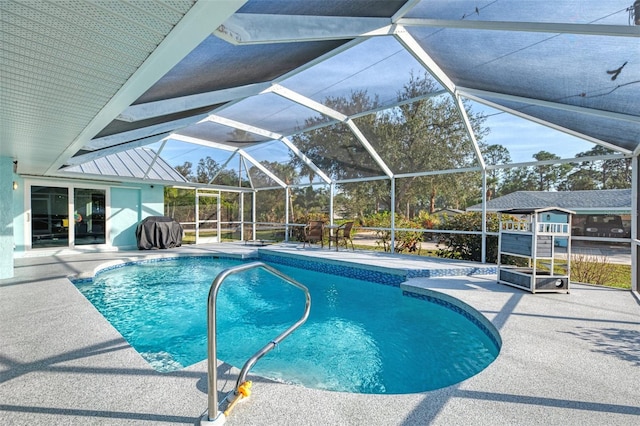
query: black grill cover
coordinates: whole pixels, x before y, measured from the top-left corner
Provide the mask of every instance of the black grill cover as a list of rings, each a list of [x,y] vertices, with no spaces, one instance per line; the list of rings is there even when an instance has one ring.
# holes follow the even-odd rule
[[[137,245],[140,250],[158,249],[163,249],[181,246],[182,242],[183,229],[180,223],[169,217],[161,216],[150,216],[141,221],[137,226],[136,233]]]

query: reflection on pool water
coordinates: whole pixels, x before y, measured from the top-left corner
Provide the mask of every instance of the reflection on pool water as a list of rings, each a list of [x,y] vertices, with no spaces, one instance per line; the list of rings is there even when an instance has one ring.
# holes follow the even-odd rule
[[[498,356],[499,344],[492,334],[472,320],[477,313],[461,315],[458,305],[452,310],[449,303],[435,303],[404,296],[398,287],[321,273],[273,263],[273,266],[308,287],[312,296],[311,312],[307,322],[257,363],[252,372],[266,377],[320,389],[364,393],[411,393],[436,389],[457,383],[480,372]],[[189,258],[137,263],[101,272],[91,282],[79,281],[77,287],[138,352],[159,371],[173,371],[203,360],[207,355],[206,303],[210,285],[220,271],[244,262],[235,258]],[[217,310],[218,358],[240,368],[250,356],[297,320],[304,310],[304,293],[262,269],[254,269],[227,277],[219,291]]]

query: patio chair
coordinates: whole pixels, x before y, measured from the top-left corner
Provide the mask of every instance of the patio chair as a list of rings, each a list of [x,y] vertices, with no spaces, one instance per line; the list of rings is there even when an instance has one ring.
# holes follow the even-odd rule
[[[320,241],[322,249],[324,247],[324,243],[323,239],[324,235],[324,221],[310,221],[308,225],[304,229],[304,236],[303,249],[308,241],[310,244],[315,241]]]
[[[344,243],[346,248],[348,248],[348,242],[350,242],[354,252],[354,247],[351,235],[351,233],[354,222],[350,221],[352,222],[347,222],[342,225],[336,229],[335,235],[333,236],[335,243],[336,247],[336,251],[338,251],[338,247],[341,239]]]

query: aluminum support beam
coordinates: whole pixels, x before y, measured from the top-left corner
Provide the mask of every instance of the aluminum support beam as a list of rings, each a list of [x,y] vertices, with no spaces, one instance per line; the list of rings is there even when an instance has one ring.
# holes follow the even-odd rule
[[[534,106],[538,106],[551,109],[577,113],[585,115],[592,115],[597,117],[634,123],[640,123],[640,117],[632,115],[583,107],[555,102],[512,95],[487,91],[457,86],[457,92],[461,95],[468,98],[481,98],[485,103],[490,101],[484,101],[484,97],[490,97],[511,102],[516,102]]]
[[[455,85],[446,74],[428,54],[424,50],[417,41],[409,33],[403,26],[397,26],[394,35],[399,42],[415,57],[417,61],[421,63],[430,73],[449,93],[453,94],[455,91]]]
[[[592,24],[559,23],[539,22],[492,21],[474,20],[451,20],[431,19],[409,18],[401,18],[395,23],[409,27],[414,26],[421,27],[444,28],[453,28],[479,30],[529,32],[538,32],[556,34],[571,34],[605,36],[640,37],[640,28],[631,26]]]
[[[382,159],[374,148],[370,144],[367,139],[364,135],[353,121],[349,119],[345,122],[349,127],[356,137],[367,151],[372,157],[376,163],[389,178],[393,177],[393,173]]]
[[[459,94],[467,98],[491,107],[530,121],[537,123],[550,128],[582,139],[608,148],[614,150],[630,154],[630,151],[601,140],[563,127],[546,121],[523,113],[519,111],[494,103],[474,94],[467,89],[462,90],[457,90]],[[496,93],[494,97],[503,98],[507,95],[501,95]],[[484,92],[489,96],[494,96],[492,92]],[[521,98],[520,102],[526,102],[525,98]],[[546,105],[550,107],[552,105]],[[551,103],[549,104],[558,105]]]
[[[236,13],[229,18],[215,30],[214,35],[235,45],[319,41],[349,39],[365,36],[388,34],[391,23],[389,18],[331,16],[288,15]]]
[[[637,155],[633,157],[632,166],[632,192],[631,229],[631,289],[635,292],[640,292],[640,286],[639,284],[640,278],[640,201],[638,197],[638,192],[640,188],[640,157]]]
[[[471,140],[473,147],[474,151],[482,169],[485,170],[486,166],[483,156],[476,138],[470,121],[467,113],[460,97],[457,93],[454,97],[457,108],[463,122],[468,135]]]
[[[280,134],[233,120],[215,115],[210,115],[207,120],[223,125],[259,135],[275,140],[279,140],[283,143],[310,168],[327,183],[328,183],[332,180],[307,157],[287,138]]]
[[[165,100],[133,105],[124,110],[117,118],[119,121],[133,122],[191,110],[208,106],[212,106],[251,96],[256,95],[263,91],[271,85],[268,83],[256,83],[232,88],[180,97]]]
[[[70,158],[64,163],[69,166],[77,165],[101,158],[113,154],[148,145],[153,144],[162,140],[168,136],[171,132],[167,132],[141,139],[136,140],[132,142],[124,143],[104,148],[84,154],[78,155]]]
[[[221,24],[245,4],[247,0],[228,0],[224,1],[200,1],[196,2],[145,61],[121,87],[118,91],[82,131],[61,153],[51,164],[45,174],[55,173],[67,160],[86,145],[89,141],[112,121],[126,108],[132,104],[154,84],[203,41],[211,32],[211,28]]]

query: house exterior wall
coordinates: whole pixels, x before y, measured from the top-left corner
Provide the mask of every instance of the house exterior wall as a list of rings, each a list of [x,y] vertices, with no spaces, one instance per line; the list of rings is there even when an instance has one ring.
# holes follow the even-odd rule
[[[111,246],[121,249],[129,249],[137,247],[135,232],[138,223],[145,218],[151,216],[162,216],[164,213],[164,187],[156,185],[151,186],[147,185],[143,185],[139,187],[112,187],[111,191],[110,228],[111,229],[110,238]]]
[[[13,178],[13,159],[6,157],[0,157],[0,254],[0,279],[13,277],[13,255],[12,257],[14,243],[13,230],[13,195],[14,191],[12,186]]]
[[[30,184],[59,187],[93,187],[106,190],[108,194],[107,199],[105,222],[107,237],[104,247],[120,249],[131,249],[137,247],[135,235],[137,224],[143,219],[149,216],[163,215],[164,207],[164,187],[160,185],[136,184],[110,185],[94,182],[72,181],[53,179],[39,179],[35,181],[26,181],[15,174],[12,178],[19,183],[19,189],[13,192],[9,186],[12,209],[10,213],[12,220],[10,236],[12,241],[8,253],[11,260],[11,271],[13,267],[13,257],[25,255],[31,244],[27,239],[29,230],[25,212],[30,198],[29,188]]]
[[[13,191],[13,196],[12,200],[13,206],[13,226],[14,248],[15,252],[24,252],[26,248],[24,243],[25,227],[25,219],[26,215],[24,207],[25,205],[25,184],[24,180],[21,176],[14,174],[13,179],[18,183],[18,190]]]
[[[141,196],[142,189],[138,188],[111,188],[110,230],[111,228],[110,239],[112,247],[118,247],[123,249],[136,247],[136,241],[135,234],[136,224],[142,219]]]

